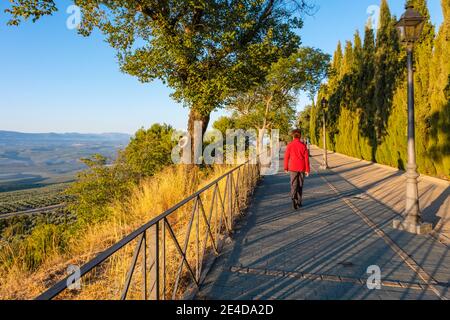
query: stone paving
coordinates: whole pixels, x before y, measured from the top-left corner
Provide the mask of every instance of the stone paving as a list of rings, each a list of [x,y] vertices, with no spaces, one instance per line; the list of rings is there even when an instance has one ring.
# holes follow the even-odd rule
[[[256,191],[251,205],[245,218],[238,222],[233,240],[227,242],[201,287],[196,299],[228,300],[277,299],[300,300],[356,300],[360,299],[411,300],[433,300],[450,298],[450,256],[449,247],[430,236],[414,236],[391,228],[393,218],[399,216],[396,211],[333,169],[326,172],[318,172],[320,153],[319,149],[314,149],[312,163],[314,172],[306,181],[304,206],[299,212],[292,209],[289,197],[289,177],[283,173],[273,176],[264,177]],[[380,290],[369,290],[367,286],[367,268],[374,265],[380,266],[383,285]],[[365,180],[375,183],[373,176],[368,175]],[[392,240],[401,250],[400,254],[392,245]],[[424,280],[423,274],[430,278]],[[333,168],[333,158],[330,163]]]

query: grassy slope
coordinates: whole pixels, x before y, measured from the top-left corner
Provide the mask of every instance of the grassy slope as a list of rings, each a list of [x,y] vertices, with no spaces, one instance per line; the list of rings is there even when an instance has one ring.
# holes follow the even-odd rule
[[[31,299],[65,275],[66,268],[71,264],[80,265],[92,258],[98,253],[117,242],[136,228],[165,211],[203,185],[221,175],[230,168],[220,167],[208,172],[196,172],[197,179],[193,182],[187,179],[182,167],[171,167],[164,170],[152,178],[145,181],[135,189],[131,197],[124,203],[113,203],[110,207],[110,214],[107,220],[97,225],[91,225],[75,234],[62,248],[59,244],[58,228],[49,227],[42,230],[43,237],[35,239],[15,248],[6,246],[0,253],[0,277],[4,280],[0,285],[0,299]],[[73,298],[94,299],[111,299],[118,298],[120,289],[123,283],[134,246],[127,247],[113,258],[108,260],[96,271],[93,284],[83,287],[82,293]],[[170,218],[177,237],[181,242],[185,236],[189,207],[185,207]],[[173,242],[169,242],[167,248],[168,284],[169,290],[173,284],[174,276],[180,261]],[[29,271],[24,266],[24,262],[31,256],[41,255],[42,263],[35,271]],[[208,212],[211,192],[202,195],[206,212]],[[138,298],[140,290],[134,284],[130,294],[131,298]],[[39,244],[45,241],[50,244],[42,253]],[[190,250],[187,257],[191,262],[194,258],[194,254]],[[247,191],[243,185],[240,191],[244,195]],[[193,247],[192,238],[188,246]],[[225,185],[221,184],[223,195]],[[204,223],[200,228],[205,229]]]

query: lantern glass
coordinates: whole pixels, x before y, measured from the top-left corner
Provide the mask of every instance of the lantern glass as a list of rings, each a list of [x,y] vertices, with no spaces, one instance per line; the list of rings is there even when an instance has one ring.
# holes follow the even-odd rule
[[[425,20],[420,14],[420,13],[414,10],[413,6],[408,6],[407,10],[400,20],[396,25],[399,33],[400,41],[405,42],[412,43],[418,41],[423,30]]]
[[[415,38],[418,40],[420,37],[423,31],[425,23],[425,20],[423,20],[418,23],[420,24],[417,24],[414,31],[415,33]]]
[[[406,34],[405,27],[402,25],[397,24],[397,28],[400,40],[403,42],[407,40],[405,40],[406,38]]]

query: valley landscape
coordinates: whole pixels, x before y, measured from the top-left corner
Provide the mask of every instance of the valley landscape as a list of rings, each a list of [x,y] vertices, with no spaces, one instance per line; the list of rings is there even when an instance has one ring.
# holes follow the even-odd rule
[[[130,136],[126,134],[115,133],[97,134],[87,134],[71,133],[61,134],[53,133],[35,134],[4,131],[0,131],[0,192],[20,190],[45,186],[73,181],[77,172],[86,168],[80,159],[96,154],[100,154],[112,161],[116,156],[118,150],[124,148],[128,143]]]
[[[66,208],[66,202],[69,198],[65,191],[75,179],[78,172],[87,168],[80,160],[95,154],[104,155],[111,163],[116,157],[118,150],[123,149],[128,143],[130,136],[118,133],[100,134],[82,134],[76,133],[58,134],[54,133],[36,134],[5,131],[0,131],[0,239],[22,238],[31,232],[37,224],[42,222],[49,223],[56,223],[67,222],[72,216]]]

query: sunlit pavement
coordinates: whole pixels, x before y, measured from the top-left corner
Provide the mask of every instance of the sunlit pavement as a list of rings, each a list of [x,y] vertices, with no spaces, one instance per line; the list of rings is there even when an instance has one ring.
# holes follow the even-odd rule
[[[318,149],[312,149],[313,174],[306,180],[304,206],[300,211],[293,211],[289,197],[289,177],[283,173],[264,177],[256,191],[247,215],[238,224],[232,241],[228,242],[212,268],[196,298],[201,299],[311,299],[315,300],[338,299],[342,300],[365,299],[404,300],[449,298],[450,260],[448,247],[431,236],[418,236],[392,229],[392,220],[397,216],[402,202],[401,173],[367,164],[339,155],[330,155],[329,162],[332,169],[326,172],[318,172],[322,152]],[[434,211],[437,218],[441,206],[448,206],[448,189],[443,186],[435,186],[424,202],[439,209]],[[378,268],[381,272],[381,289],[371,289],[376,282],[375,273],[368,273],[368,267],[370,272]],[[389,179],[394,179],[396,195],[382,184],[389,183]],[[433,186],[433,181],[422,187]]]

